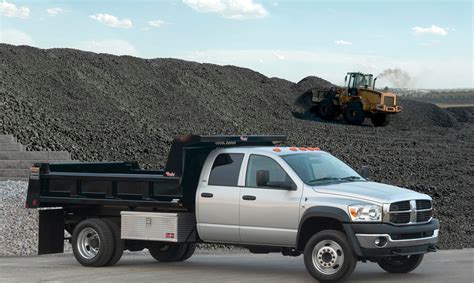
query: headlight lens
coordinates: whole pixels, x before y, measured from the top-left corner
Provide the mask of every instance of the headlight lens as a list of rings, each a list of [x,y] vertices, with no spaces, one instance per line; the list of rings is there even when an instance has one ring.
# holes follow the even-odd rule
[[[381,221],[382,219],[382,207],[377,205],[367,204],[355,204],[353,205],[349,205],[348,208],[352,221]]]

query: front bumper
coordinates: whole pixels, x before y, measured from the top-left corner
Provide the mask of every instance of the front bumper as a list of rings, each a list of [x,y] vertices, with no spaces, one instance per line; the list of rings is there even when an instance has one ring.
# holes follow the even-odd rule
[[[416,225],[399,226],[383,223],[351,223],[343,224],[347,235],[351,240],[354,252],[360,257],[380,257],[401,255],[420,254],[437,250],[435,246],[438,241],[439,229],[440,227],[438,219],[432,219],[429,223]],[[379,246],[375,243],[377,239],[386,240],[384,244]]]
[[[394,106],[390,107],[382,104],[377,104],[375,108],[377,109],[375,110],[382,112],[397,113],[402,111],[402,107],[400,106]]]
[[[390,234],[356,234],[357,239],[361,247],[366,249],[371,248],[397,248],[404,247],[417,246],[429,244],[436,244],[438,240],[438,235],[439,229],[433,230],[432,236],[425,237],[419,238],[406,239],[394,240]],[[381,238],[385,239],[386,243],[382,246],[377,246],[375,243],[376,240]]]

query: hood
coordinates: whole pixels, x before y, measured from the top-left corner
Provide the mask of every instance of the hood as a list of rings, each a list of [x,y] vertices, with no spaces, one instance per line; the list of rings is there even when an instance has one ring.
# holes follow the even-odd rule
[[[339,195],[347,197],[382,203],[390,203],[403,200],[424,199],[431,199],[428,195],[395,186],[374,182],[359,182],[348,182],[316,186],[313,187],[314,191],[321,193]]]

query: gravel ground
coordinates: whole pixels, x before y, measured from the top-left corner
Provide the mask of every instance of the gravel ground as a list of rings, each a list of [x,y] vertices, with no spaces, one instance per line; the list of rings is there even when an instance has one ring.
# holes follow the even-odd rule
[[[30,47],[0,44],[0,108],[0,133],[12,133],[30,150],[68,150],[74,160],[137,160],[144,168],[158,168],[164,165],[173,136],[181,134],[259,134],[286,133],[289,137],[288,145],[307,146],[318,146],[342,159],[355,168],[369,164],[371,179],[430,194],[434,200],[435,214],[442,222],[440,248],[474,247],[472,239],[472,221],[474,140],[473,108],[458,110],[444,110],[432,104],[402,99],[403,112],[392,117],[391,125],[375,129],[368,120],[363,126],[346,125],[340,121],[326,122],[304,114],[304,110],[295,103],[298,97],[309,89],[331,87],[330,83],[316,77],[309,77],[296,84],[282,79],[266,77],[252,70],[231,66],[222,66],[171,59],[141,59],[128,56],[116,56],[65,49],[42,50]]]
[[[19,181],[2,181],[0,184],[0,195],[1,199],[0,204],[0,256],[7,255],[7,256],[20,255],[32,255],[37,254],[38,226],[38,211],[31,209],[25,209],[24,205],[26,198],[27,182]]]

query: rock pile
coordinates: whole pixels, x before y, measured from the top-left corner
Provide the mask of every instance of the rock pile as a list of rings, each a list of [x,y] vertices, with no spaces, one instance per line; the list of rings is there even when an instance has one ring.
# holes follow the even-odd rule
[[[173,59],[142,59],[125,56],[120,57],[68,49],[43,50],[24,46],[17,47],[0,43],[0,133],[12,133],[30,150],[68,150],[74,160],[137,160],[145,167],[161,167],[164,163],[173,137],[179,134],[258,134],[288,133],[290,145],[318,146],[342,159],[355,168],[370,164],[372,179],[428,193],[434,198],[435,216],[443,220],[440,247],[445,248],[473,247],[471,229],[472,225],[473,181],[472,162],[474,155],[472,112],[459,113],[441,109],[432,104],[401,99],[404,111],[394,117],[389,127],[375,128],[369,123],[359,127],[337,122],[326,122],[305,115],[295,103],[296,98],[309,89],[330,87],[331,83],[315,77],[306,78],[297,84],[277,78],[269,78],[248,69],[191,62]]]

